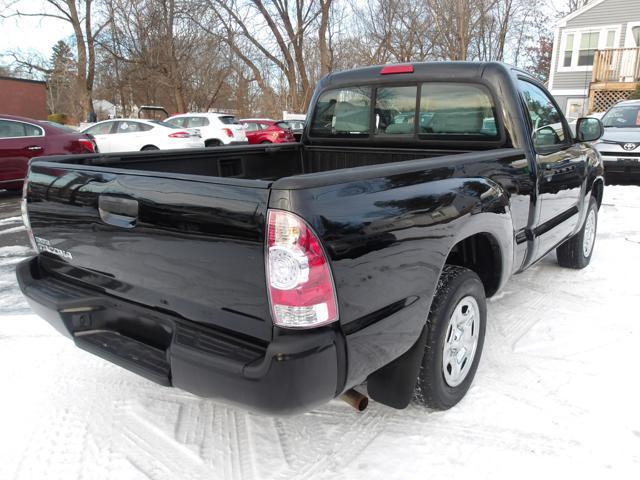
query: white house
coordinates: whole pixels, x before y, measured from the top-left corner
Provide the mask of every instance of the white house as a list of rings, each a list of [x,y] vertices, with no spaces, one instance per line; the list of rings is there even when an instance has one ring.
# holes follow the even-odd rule
[[[591,0],[587,5],[560,20],[556,25],[549,83],[549,88],[568,117],[575,117],[594,111],[603,111],[616,102],[627,98],[640,82],[640,0]]]

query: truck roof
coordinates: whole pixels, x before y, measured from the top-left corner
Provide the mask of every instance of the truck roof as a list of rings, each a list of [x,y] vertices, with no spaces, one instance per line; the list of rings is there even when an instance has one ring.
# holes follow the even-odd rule
[[[321,80],[323,87],[335,87],[360,84],[416,82],[432,80],[462,80],[482,77],[485,70],[491,69],[510,77],[512,71],[516,71],[520,74],[530,77],[528,73],[505,63],[497,62],[442,61],[433,61],[431,62],[421,62],[387,65],[379,65],[331,73]],[[383,69],[403,66],[412,67],[413,72],[382,73]]]

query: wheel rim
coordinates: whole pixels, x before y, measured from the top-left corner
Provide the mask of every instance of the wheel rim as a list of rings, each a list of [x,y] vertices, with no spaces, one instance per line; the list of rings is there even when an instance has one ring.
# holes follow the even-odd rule
[[[480,312],[477,301],[472,296],[465,296],[455,307],[448,323],[443,351],[443,360],[442,365],[444,378],[449,387],[456,387],[465,380],[472,365],[477,349],[480,325]]]
[[[596,227],[596,219],[595,212],[592,208],[589,212],[585,223],[583,239],[583,253],[584,257],[588,257],[591,253],[595,241]]]

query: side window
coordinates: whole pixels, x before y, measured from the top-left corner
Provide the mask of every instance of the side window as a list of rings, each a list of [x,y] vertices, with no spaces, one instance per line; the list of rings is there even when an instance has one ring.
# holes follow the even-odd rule
[[[209,120],[205,117],[190,117],[187,119],[186,126],[188,128],[195,128],[207,126],[209,125]]]
[[[415,131],[415,114],[416,108],[417,86],[405,86],[401,87],[392,87],[378,88],[376,93],[375,116],[375,134],[407,135],[408,134],[413,135]]]
[[[562,121],[562,117],[548,95],[542,90],[534,84],[521,80],[519,80],[520,87],[528,112],[532,127],[532,136],[534,147],[538,148],[551,147],[565,145],[567,138]]]
[[[152,125],[140,123],[135,124],[138,126],[139,130],[139,131],[144,132],[152,130],[154,128]]]
[[[119,121],[116,133],[135,133],[145,131],[142,127],[145,125],[137,122],[127,121]]]
[[[91,135],[103,135],[110,134],[113,126],[115,122],[106,122],[102,123],[92,126],[84,132]]]
[[[25,132],[25,136],[31,137],[38,136],[42,136],[43,134],[43,130],[33,125],[27,124],[22,124],[24,128]]]
[[[324,92],[318,99],[311,123],[310,135],[318,137],[359,137],[368,136],[370,132],[369,120],[371,101],[371,87],[348,87]]]
[[[15,121],[0,120],[0,138],[28,137],[39,136],[43,136],[43,130],[33,125]]]
[[[260,130],[264,130],[267,129],[272,126],[271,124],[263,123],[259,123],[258,125],[258,129]]]
[[[499,136],[496,121],[495,109],[489,92],[481,85],[458,83],[423,83],[421,89],[419,119],[419,133],[427,138],[431,136],[458,138],[465,140],[497,140]]]
[[[180,117],[178,118],[172,118],[165,120],[165,123],[167,123],[175,127],[182,128],[184,128],[184,124],[186,119],[184,117]]]
[[[21,137],[25,136],[25,131],[21,123],[17,122],[10,121],[0,120],[0,138],[6,138]]]

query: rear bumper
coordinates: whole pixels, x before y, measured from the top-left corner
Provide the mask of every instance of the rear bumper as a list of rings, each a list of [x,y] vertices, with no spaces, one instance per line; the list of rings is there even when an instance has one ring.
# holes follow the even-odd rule
[[[338,394],[339,369],[344,368],[339,359],[344,359],[344,344],[335,331],[329,328],[278,336],[269,345],[261,344],[152,309],[119,299],[50,275],[41,268],[37,256],[17,264],[16,273],[20,287],[34,311],[60,332],[74,341],[77,346],[163,385],[177,387],[200,396],[220,399],[259,412],[277,415],[293,414],[307,411],[332,399]]]

